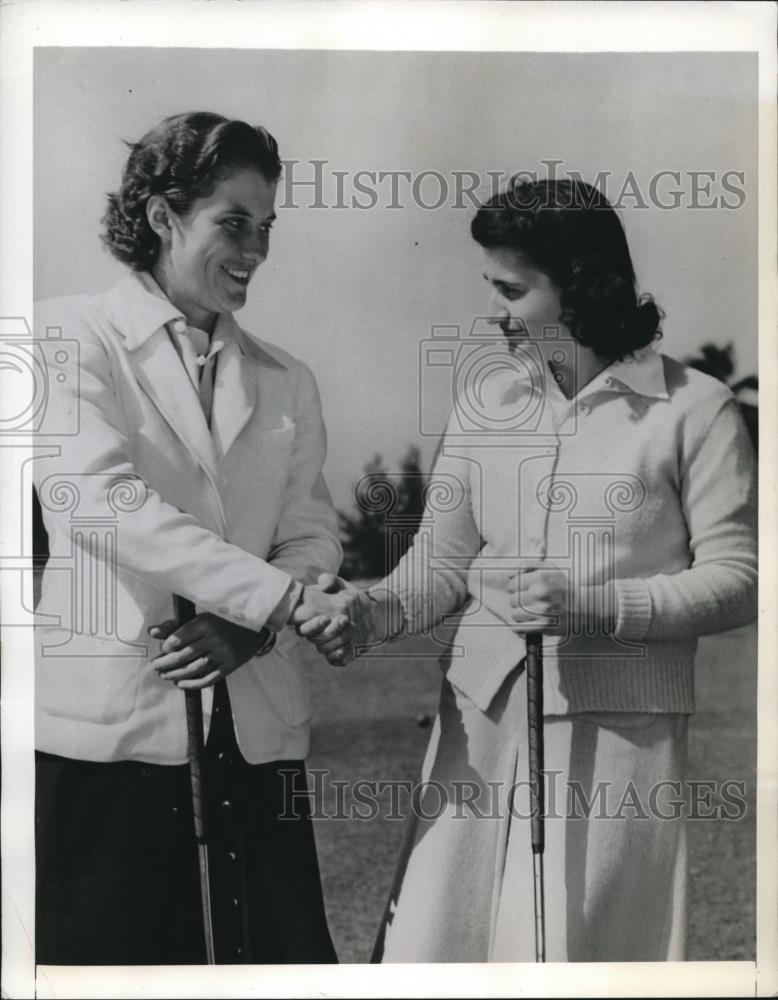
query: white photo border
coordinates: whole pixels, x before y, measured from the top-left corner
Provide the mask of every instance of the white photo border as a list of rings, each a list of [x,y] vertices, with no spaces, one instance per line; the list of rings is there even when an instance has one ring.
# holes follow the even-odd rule
[[[36,977],[33,950],[33,886],[32,638],[29,629],[2,629],[2,885],[3,997],[21,997],[544,996],[767,996],[778,991],[778,906],[778,821],[778,688],[774,669],[778,653],[773,605],[777,591],[776,412],[778,361],[775,336],[776,298],[776,166],[775,47],[776,9],[772,3],[477,3],[422,0],[415,2],[240,2],[232,0],[90,2],[86,0],[37,0],[0,8],[0,161],[2,226],[0,230],[0,316],[32,316],[32,65],[35,46],[144,46],[212,48],[255,48],[246,42],[261,37],[263,48],[497,51],[754,51],[759,53],[759,307],[762,459],[760,465],[760,580],[757,823],[757,962],[554,966],[492,965],[164,968],[38,968]],[[0,513],[14,509],[20,484],[2,477]],[[16,576],[1,574],[3,609],[15,606]],[[19,527],[4,521],[2,538]]]

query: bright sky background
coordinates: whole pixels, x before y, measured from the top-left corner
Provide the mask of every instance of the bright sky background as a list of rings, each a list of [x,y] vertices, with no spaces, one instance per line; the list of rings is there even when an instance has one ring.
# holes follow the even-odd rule
[[[587,180],[609,170],[608,195],[617,198],[631,170],[646,198],[650,179],[661,170],[680,170],[684,206],[692,197],[691,171],[714,171],[711,195],[726,194],[719,179],[727,171],[744,172],[745,203],[738,210],[638,207],[627,197],[623,213],[641,290],[652,292],[666,313],[662,351],[683,358],[705,341],[734,342],[739,376],[757,370],[756,190],[756,56],[733,53],[466,53],[48,48],[36,52],[35,121],[35,298],[105,289],[121,277],[124,268],[102,250],[97,236],[106,192],[116,189],[127,153],[121,139],[135,140],[165,115],[187,110],[211,110],[264,125],[277,137],[283,159],[296,159],[295,179],[311,179],[314,159],[324,160],[324,198],[331,205],[336,199],[334,171],[346,171],[345,198],[351,201],[356,171],[436,171],[445,176],[451,191],[443,207],[427,210],[412,204],[407,181],[399,181],[400,209],[389,209],[390,181],[376,182],[380,203],[373,209],[309,209],[314,194],[308,186],[294,190],[299,208],[280,208],[269,259],[256,277],[240,319],[244,326],[309,362],[319,381],[331,443],[326,473],[337,504],[348,508],[353,484],[376,451],[393,467],[412,442],[429,462],[436,441],[419,433],[419,347],[434,325],[457,325],[465,332],[486,307],[487,290],[469,231],[472,208],[455,208],[453,171],[473,171],[486,180],[488,171],[544,170],[542,160],[562,160],[558,172],[577,171]],[[424,396],[431,426],[443,429],[451,396],[444,378]],[[419,191],[428,204],[436,201],[439,185],[430,177]],[[666,178],[659,189],[664,199],[675,184]]]

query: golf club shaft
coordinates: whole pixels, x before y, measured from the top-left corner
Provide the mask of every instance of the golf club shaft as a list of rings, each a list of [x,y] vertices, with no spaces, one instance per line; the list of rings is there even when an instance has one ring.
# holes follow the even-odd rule
[[[543,702],[542,654],[542,633],[528,633],[526,639],[527,699],[528,723],[528,752],[531,804],[531,834],[533,853],[542,853],[544,849],[544,831],[545,793],[543,777],[544,763]]]
[[[543,853],[533,853],[533,878],[534,900],[535,934],[535,963],[542,963],[546,962],[545,941],[545,922]]]
[[[188,749],[195,837],[198,849],[201,899],[207,965],[215,964],[215,955],[206,830],[205,824],[202,761],[204,748],[202,698],[200,690],[185,690],[185,701],[188,744]],[[196,615],[195,606],[187,599],[174,595],[175,617],[178,625],[184,624]]]
[[[526,635],[527,708],[528,718],[528,758],[530,795],[531,841],[533,856],[533,876],[534,888],[536,961],[545,962],[545,932],[543,858],[545,839],[544,818],[545,814],[543,701],[542,650],[542,633],[534,632]]]

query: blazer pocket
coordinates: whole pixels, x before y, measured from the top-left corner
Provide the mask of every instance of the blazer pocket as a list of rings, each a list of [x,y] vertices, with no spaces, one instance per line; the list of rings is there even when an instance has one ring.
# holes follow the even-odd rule
[[[102,724],[117,724],[125,721],[133,714],[138,694],[141,672],[146,662],[135,657],[121,658],[106,651],[106,655],[55,656],[57,636],[68,636],[63,630],[51,628],[39,629],[36,645],[35,698],[37,707],[45,713],[56,717]],[[44,644],[54,647],[47,653],[43,648]]]
[[[273,476],[284,484],[290,469],[294,447],[296,431],[296,426],[294,422],[288,421],[281,426],[275,427],[259,427],[259,433],[260,437],[257,452],[257,460],[263,469],[272,470]]]
[[[294,439],[296,428],[296,422],[285,416],[284,416],[279,424],[274,425],[260,424],[259,431],[262,436],[263,442],[272,445],[280,444],[282,447],[287,440],[290,444]]]

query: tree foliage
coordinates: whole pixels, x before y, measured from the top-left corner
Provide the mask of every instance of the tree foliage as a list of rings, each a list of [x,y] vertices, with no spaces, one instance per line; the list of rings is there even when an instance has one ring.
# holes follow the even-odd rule
[[[423,515],[427,477],[421,470],[419,449],[412,445],[407,451],[397,472],[389,472],[379,454],[365,465],[364,474],[354,488],[355,510],[351,513],[338,512],[344,551],[344,560],[341,573],[346,579],[369,579],[382,577],[392,570],[410,545]]]

